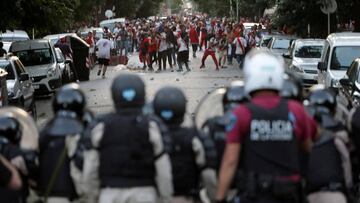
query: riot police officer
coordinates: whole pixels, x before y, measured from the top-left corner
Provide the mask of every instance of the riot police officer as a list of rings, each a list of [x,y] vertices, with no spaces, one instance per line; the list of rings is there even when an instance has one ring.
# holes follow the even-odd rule
[[[214,200],[213,196],[216,186],[216,177],[214,167],[215,152],[213,146],[209,146],[211,141],[212,140],[206,140],[207,144],[205,147],[201,138],[203,138],[194,127],[183,127],[182,124],[183,123],[186,110],[186,100],[185,96],[181,90],[175,87],[164,87],[156,93],[153,103],[154,112],[163,120],[168,127],[170,136],[172,140],[172,146],[170,156],[172,167],[174,194],[173,203],[188,202],[194,202],[199,199],[200,180],[203,180],[209,197]]]
[[[145,103],[145,84],[139,76],[130,74],[121,74],[114,79],[111,88],[112,96],[116,112],[105,115],[99,119],[98,123],[91,131],[92,148],[85,153],[85,160],[84,164],[87,171],[84,175],[84,180],[87,186],[87,193],[90,201],[96,201],[99,194],[99,203],[110,202],[156,202],[159,195],[163,202],[170,202],[173,190],[170,159],[164,149],[164,145],[158,124],[150,119],[144,114],[142,109]]]
[[[11,191],[2,187],[0,190],[1,201],[8,202],[25,202],[28,195],[29,195],[29,191],[28,187],[33,185],[29,185],[29,181],[34,179],[38,165],[37,160],[37,139],[38,133],[34,122],[30,116],[24,111],[16,107],[7,108],[1,109],[0,114],[0,151],[1,155],[3,156],[12,163],[18,171],[22,180],[22,188],[18,191]]]
[[[336,98],[334,93],[322,86],[318,86],[311,89],[308,100],[309,105],[308,108],[310,113],[317,122],[319,131],[317,137],[314,138],[315,141],[310,154],[307,173],[307,192],[309,193],[308,198],[309,203],[336,203],[347,202],[346,197],[346,192],[352,187],[352,177],[350,155],[347,146],[349,143],[349,138],[344,127],[341,122],[335,120]]]
[[[238,171],[242,180],[239,186],[239,197],[241,202],[259,203],[268,202],[290,202],[299,202],[300,196],[299,190],[301,179],[299,161],[299,151],[310,151],[311,144],[311,140],[309,136],[311,125],[308,125],[310,119],[302,105],[296,101],[283,99],[279,94],[283,84],[284,62],[276,56],[267,51],[256,50],[247,54],[244,66],[245,92],[251,96],[251,100],[248,104],[241,105],[234,110],[230,122],[227,127],[227,142],[220,171],[219,182],[216,198],[218,202],[224,202],[226,194],[229,188],[235,174]]]
[[[219,170],[224,150],[226,137],[225,138],[226,130],[226,126],[229,121],[230,116],[233,109],[240,104],[248,101],[248,96],[244,90],[244,83],[241,81],[234,81],[227,87],[222,99],[222,102],[224,115],[218,116],[211,118],[205,122],[202,128],[203,132],[213,140],[215,144],[217,155],[217,159],[216,168],[218,172]]]
[[[284,98],[296,100],[301,102],[303,99],[303,89],[301,80],[299,79],[291,73],[288,73],[284,74],[284,79],[283,86],[280,92],[280,95]]]
[[[76,151],[76,146],[81,134],[83,130],[83,124],[82,122],[83,112],[86,105],[85,97],[78,84],[73,83],[64,86],[58,91],[53,100],[53,105],[54,117],[45,125],[40,134],[39,146],[40,148],[40,153],[39,157],[40,165],[38,181],[38,192],[45,202],[71,202],[79,197],[75,185],[78,178],[73,176],[73,172],[75,169],[73,163],[73,157]]]

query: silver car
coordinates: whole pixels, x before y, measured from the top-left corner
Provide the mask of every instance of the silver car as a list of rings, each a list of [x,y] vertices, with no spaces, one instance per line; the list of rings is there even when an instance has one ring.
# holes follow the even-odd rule
[[[33,86],[37,94],[47,94],[52,93],[62,85],[62,74],[60,66],[65,61],[59,61],[56,56],[55,48],[50,44],[49,40],[40,39],[36,40],[21,41],[13,42],[10,48],[10,52],[14,54],[19,57],[19,58],[25,66],[29,74],[33,81]]]
[[[297,39],[297,38],[293,36],[279,35],[275,35],[274,37],[273,35],[267,47],[270,51],[275,54],[279,56],[281,56],[287,52],[288,52],[291,45],[293,41]]]
[[[36,118],[36,109],[34,95],[34,89],[32,86],[32,81],[20,60],[14,56],[0,58],[0,69],[7,71],[6,82],[7,86],[8,98],[9,105],[14,105],[20,107],[29,112]]]
[[[287,64],[289,68],[297,77],[302,79],[304,87],[310,87],[315,84],[317,84],[318,71],[317,70],[317,65],[321,58],[325,43],[325,40],[321,39],[299,39],[294,41],[290,49],[289,53],[283,55]]]

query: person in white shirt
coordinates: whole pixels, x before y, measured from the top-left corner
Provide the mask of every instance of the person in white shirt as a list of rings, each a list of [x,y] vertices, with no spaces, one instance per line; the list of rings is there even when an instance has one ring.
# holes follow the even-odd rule
[[[236,49],[235,52],[235,57],[239,65],[240,70],[241,69],[243,65],[243,61],[246,53],[245,50],[246,50],[247,42],[241,33],[241,36],[234,39],[233,44],[235,44]]]
[[[184,63],[187,70],[188,71],[190,71],[189,64],[188,66],[189,56],[189,50],[188,46],[183,38],[183,37],[185,37],[180,35],[182,34],[178,35],[177,44],[178,42],[178,53],[177,57],[178,61],[178,65],[179,69],[176,71],[180,72],[183,71],[182,66]]]
[[[111,56],[110,52],[114,47],[112,42],[107,38],[109,38],[108,35],[104,35],[104,38],[100,39],[96,44],[96,47],[98,47],[98,56],[99,70],[97,74],[99,77],[102,71],[102,78],[105,78],[105,74],[110,61],[110,56]]]

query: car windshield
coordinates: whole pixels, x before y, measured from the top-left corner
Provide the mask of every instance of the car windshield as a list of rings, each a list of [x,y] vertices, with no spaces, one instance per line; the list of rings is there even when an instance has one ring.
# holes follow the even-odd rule
[[[50,48],[46,48],[44,49],[28,50],[20,51],[15,53],[19,58],[24,65],[25,66],[31,66],[48,64],[53,62],[53,57]]]
[[[259,46],[263,47],[267,47],[272,38],[270,37],[264,37],[262,40],[261,45]]]
[[[290,39],[276,39],[273,45],[272,49],[288,49],[290,45],[291,41]]]
[[[8,80],[15,79],[15,75],[11,64],[9,61],[0,61],[0,69],[2,69],[6,71],[7,73],[6,79]]]
[[[295,51],[295,57],[302,58],[321,58],[321,54],[323,49],[323,46],[299,46],[301,47],[297,47],[297,49]]]
[[[360,56],[360,46],[345,46],[343,47],[336,47],[334,48],[332,57],[331,62],[331,67],[329,67],[333,70],[347,70],[350,66],[353,61]]]
[[[25,41],[29,39],[30,38],[20,37],[15,37],[17,36],[11,37],[6,37],[0,36],[0,41],[12,42],[15,41]]]

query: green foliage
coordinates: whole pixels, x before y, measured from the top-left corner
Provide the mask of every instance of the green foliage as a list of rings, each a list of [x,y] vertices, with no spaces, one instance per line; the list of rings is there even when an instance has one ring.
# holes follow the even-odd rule
[[[308,23],[311,27],[311,37],[327,37],[327,15],[323,14],[320,9],[320,5],[316,1],[302,0],[279,0],[277,4],[278,8],[274,20],[276,25],[282,27],[280,26],[286,25],[292,29],[295,33],[301,36],[307,36],[307,29]],[[338,9],[335,13],[331,15],[331,30],[332,32],[336,31],[336,23],[346,22],[351,19],[358,19],[357,22],[360,22],[360,14],[358,11],[360,8],[360,4],[359,0],[343,0],[341,1],[337,0],[338,5]]]

